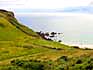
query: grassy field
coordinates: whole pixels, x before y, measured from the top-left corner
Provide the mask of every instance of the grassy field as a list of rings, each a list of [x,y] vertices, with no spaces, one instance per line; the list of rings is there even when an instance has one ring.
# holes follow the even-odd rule
[[[17,21],[12,12],[6,11],[0,11],[0,70],[93,70],[93,50],[91,49],[85,48],[87,49],[76,48],[78,47],[72,47],[67,45],[61,44],[58,42],[48,41],[43,39],[31,29],[23,25]]]

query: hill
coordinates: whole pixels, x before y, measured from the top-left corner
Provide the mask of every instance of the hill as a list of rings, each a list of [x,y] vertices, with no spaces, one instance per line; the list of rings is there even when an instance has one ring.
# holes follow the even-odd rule
[[[18,22],[16,18],[15,17],[13,12],[4,10],[0,10],[0,70],[92,70],[93,68],[93,50],[91,49],[85,48],[87,49],[82,49],[75,46],[74,47],[58,43],[58,42],[49,41],[45,40],[42,38],[35,32],[31,29]]]

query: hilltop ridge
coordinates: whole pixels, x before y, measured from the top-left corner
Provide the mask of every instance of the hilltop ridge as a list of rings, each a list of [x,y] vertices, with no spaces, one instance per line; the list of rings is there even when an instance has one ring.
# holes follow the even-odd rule
[[[37,37],[40,38],[40,36],[38,35],[31,29],[25,26],[18,22],[17,19],[15,18],[14,13],[10,11],[2,10],[2,9],[0,9],[0,31],[2,32],[0,33],[0,40],[2,39],[3,40],[6,39],[6,40],[11,40],[15,38],[15,41],[16,39],[20,39],[20,37],[24,36],[23,37],[28,37],[28,36]],[[7,38],[7,36],[9,37]],[[10,37],[10,39],[8,39]],[[27,35],[27,36],[26,35]],[[5,38],[4,38],[5,37]],[[4,39],[3,38],[4,38]]]

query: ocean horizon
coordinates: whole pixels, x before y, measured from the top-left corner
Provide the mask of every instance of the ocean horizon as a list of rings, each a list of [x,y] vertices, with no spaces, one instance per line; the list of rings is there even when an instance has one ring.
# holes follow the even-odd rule
[[[61,39],[63,43],[71,45],[75,45],[82,46],[82,47],[86,46],[90,48],[93,48],[92,46],[93,44],[93,30],[92,32],[93,28],[93,15],[91,14],[86,14],[70,13],[48,13],[50,14],[46,13],[31,13],[26,14],[16,14],[17,19],[22,23],[35,31],[51,32],[60,32],[64,34],[60,37],[58,38]]]

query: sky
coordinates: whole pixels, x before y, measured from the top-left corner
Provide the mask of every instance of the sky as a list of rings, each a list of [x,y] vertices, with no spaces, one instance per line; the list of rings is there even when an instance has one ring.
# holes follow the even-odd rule
[[[56,19],[55,22],[54,22],[54,20],[53,20],[53,23],[57,23],[57,25],[56,24],[54,24],[55,25],[55,27],[58,26],[58,24],[59,24],[59,28],[63,28],[61,26],[65,27],[66,29],[70,30],[70,28],[74,30],[76,29],[73,29],[73,26],[75,28],[76,27],[77,28],[77,24],[79,28],[77,29],[80,32],[82,30],[82,33],[83,31],[86,31],[86,34],[85,34],[84,35],[82,34],[82,36],[80,35],[81,38],[82,40],[81,41],[83,40],[82,38],[84,38],[84,40],[86,40],[86,38],[88,38],[87,34],[88,34],[87,32],[89,32],[85,30],[91,29],[89,31],[92,31],[89,34],[90,37],[89,37],[89,42],[92,42],[93,43],[92,40],[93,40],[93,37],[92,36],[93,36],[93,33],[92,33],[93,31],[92,30],[93,30],[93,25],[92,22],[93,22],[93,0],[0,0],[0,9],[6,9],[6,10],[11,10],[12,11],[15,12],[15,15],[17,13],[17,14],[21,14],[22,12],[23,14],[26,13],[27,16],[27,13],[30,13],[31,14],[32,13],[32,15],[34,15],[35,18],[35,15],[37,16],[38,15],[38,16],[43,16],[43,15],[51,15],[54,16],[55,15],[55,16],[66,16],[64,17],[65,18],[63,23],[64,23],[64,25],[66,25],[66,26],[63,26],[63,24],[61,24],[61,22],[62,20],[61,19],[60,20],[58,19],[59,21],[58,22],[60,22],[60,23],[57,23]],[[75,34],[73,34],[74,33],[78,31],[72,32],[72,34],[73,34],[72,37],[70,36],[71,35],[71,33],[70,34],[67,34],[67,37],[64,37],[69,39],[70,38],[70,39],[73,39],[73,35],[75,36],[75,39],[76,39],[76,37]],[[39,21],[41,21],[40,23],[44,24],[43,23],[48,23],[44,21],[44,19],[42,21],[41,20],[38,21],[37,19],[35,19],[35,22],[39,23]],[[23,18],[23,21],[26,21],[26,19],[24,20],[24,18]],[[34,20],[32,20],[30,19],[30,21],[34,21]],[[52,20],[50,19],[50,24]],[[27,23],[27,22],[22,22],[22,23]],[[38,13],[42,13],[42,15],[41,14],[38,14]],[[49,24],[54,27],[53,25]],[[73,14],[75,17],[73,17]],[[69,26],[66,28],[66,26]],[[68,38],[68,35],[69,35],[69,38]],[[41,22],[44,21],[43,23]],[[34,12],[35,14],[33,14]],[[86,13],[88,13],[87,15]],[[75,22],[76,24],[74,24]],[[69,33],[69,31],[67,33]],[[78,34],[76,34],[77,36]],[[77,37],[78,39],[80,39]],[[37,15],[36,12],[37,12]],[[76,17],[76,16],[78,16]],[[71,25],[71,24],[73,24]],[[84,26],[82,27],[82,26]],[[78,41],[76,40],[76,41]],[[56,14],[55,14],[56,13]],[[29,14],[28,14],[29,15]],[[91,14],[92,14],[92,15]],[[18,15],[19,16],[19,15]],[[22,16],[22,15],[21,16]],[[24,16],[24,15],[23,15]],[[70,16],[70,17],[69,16]],[[71,17],[72,16],[72,17]],[[66,17],[66,18],[65,17]],[[39,18],[40,19],[40,18]],[[28,20],[28,19],[27,20]],[[91,21],[91,22],[90,22]],[[28,23],[29,23],[29,22]],[[69,23],[70,23],[70,24]],[[68,25],[69,24],[69,25]],[[74,26],[75,25],[75,26]],[[86,25],[86,26],[85,25]],[[81,27],[80,26],[81,26]],[[39,27],[40,28],[40,27]],[[58,29],[58,28],[57,28]],[[78,29],[79,29],[79,30]],[[81,34],[81,33],[80,33]],[[65,35],[66,36],[66,35]],[[85,38],[84,37],[85,37]],[[69,40],[68,40],[69,41]]]
[[[0,7],[1,9],[14,10],[17,12],[36,12],[36,11],[40,12],[44,11],[42,12],[49,12],[47,11],[54,12],[52,11],[59,12],[64,12],[62,11],[67,12],[71,12],[75,11],[73,12],[84,10],[82,11],[87,11],[85,10],[90,11],[92,10],[90,9],[93,9],[93,8],[90,8],[93,6],[93,0],[0,0]]]

